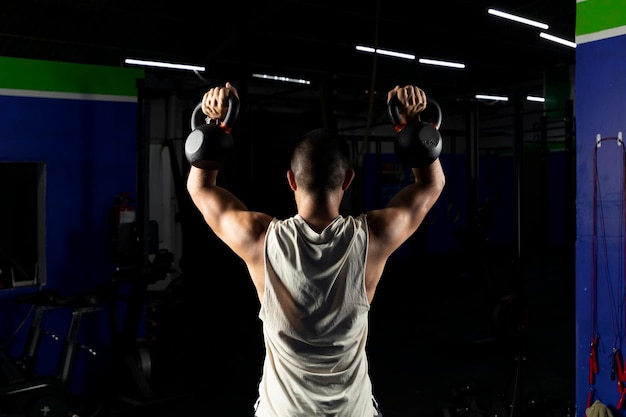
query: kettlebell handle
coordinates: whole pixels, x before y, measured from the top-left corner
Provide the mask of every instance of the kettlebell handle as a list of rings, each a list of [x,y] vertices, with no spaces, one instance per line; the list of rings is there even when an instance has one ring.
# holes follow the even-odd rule
[[[398,109],[399,101],[395,94],[388,103],[388,110],[389,116],[394,127],[398,131],[402,129],[402,124],[400,114]],[[436,117],[436,122],[427,122],[433,125],[436,129],[440,129],[442,121],[442,114],[441,109],[437,101],[427,96],[427,108],[430,110],[431,106],[435,109]]]
[[[239,109],[239,99],[236,95],[231,92],[229,95],[229,105],[227,113],[224,120],[221,123],[219,127],[229,133],[234,123],[238,117]],[[196,120],[198,113],[202,111],[202,102],[199,102],[195,107],[192,113],[191,118],[191,131],[197,129]]]

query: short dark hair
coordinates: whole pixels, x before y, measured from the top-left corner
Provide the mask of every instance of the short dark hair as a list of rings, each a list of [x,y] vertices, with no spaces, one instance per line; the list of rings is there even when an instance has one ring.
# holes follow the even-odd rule
[[[349,147],[346,139],[332,129],[319,128],[306,133],[294,144],[290,165],[299,186],[317,196],[321,196],[326,192],[340,187],[344,180],[346,170],[351,169]]]

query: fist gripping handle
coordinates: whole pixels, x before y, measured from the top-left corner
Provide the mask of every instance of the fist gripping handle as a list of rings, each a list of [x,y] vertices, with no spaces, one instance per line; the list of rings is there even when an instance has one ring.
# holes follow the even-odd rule
[[[416,168],[428,166],[438,158],[442,149],[442,141],[439,129],[442,118],[441,110],[437,102],[429,98],[427,101],[427,107],[422,114],[430,111],[434,109],[435,113],[434,122],[420,121],[410,122],[406,124],[402,123],[398,108],[399,102],[396,96],[393,96],[388,103],[388,110],[390,118],[395,130],[398,132],[394,144],[394,150],[397,158],[402,164],[411,168]]]
[[[230,133],[232,127],[238,116],[239,110],[239,98],[234,94],[229,94],[229,107],[224,121],[215,123],[206,123],[198,125],[196,120],[201,109],[201,102],[197,105],[192,113],[191,120],[191,125],[192,131],[188,136],[185,142],[185,155],[190,164],[199,168],[212,170],[219,169],[231,159],[234,148],[234,141]]]

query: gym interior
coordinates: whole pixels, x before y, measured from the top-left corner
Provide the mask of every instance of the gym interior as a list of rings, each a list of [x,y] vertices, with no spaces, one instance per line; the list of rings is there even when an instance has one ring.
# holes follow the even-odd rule
[[[251,417],[264,354],[258,301],[244,264],[211,233],[186,193],[184,142],[196,121],[197,105],[208,85],[224,82],[226,77],[178,76],[160,70],[0,55],[0,196],[0,417],[192,416],[209,415]],[[374,392],[385,417],[416,416],[455,417],[576,416],[599,400],[616,416],[622,415],[623,391],[620,347],[623,339],[624,213],[624,104],[619,93],[626,90],[623,74],[626,16],[616,12],[611,21],[597,19],[602,12],[583,2],[577,3],[575,64],[550,69],[531,91],[527,85],[507,103],[454,97],[433,88],[432,100],[440,105],[441,160],[446,176],[446,189],[414,236],[390,258],[371,308],[368,352]],[[357,175],[344,201],[344,213],[355,214],[384,205],[393,193],[411,180],[410,171],[399,163],[393,147],[397,138],[383,95],[366,94],[347,100],[354,113],[338,112],[342,79],[334,77],[309,87],[258,87],[239,69],[227,79],[238,87],[243,103],[231,132],[236,144],[235,157],[221,170],[220,179],[252,209],[285,218],[296,211],[285,177],[289,146],[301,133],[322,125],[336,127],[349,141]],[[548,97],[545,102],[527,101],[522,91]],[[296,102],[307,111],[292,111]]]

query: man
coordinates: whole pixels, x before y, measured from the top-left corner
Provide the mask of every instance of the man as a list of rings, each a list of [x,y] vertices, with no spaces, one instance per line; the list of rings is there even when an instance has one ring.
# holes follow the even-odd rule
[[[332,131],[320,129],[308,133],[294,145],[287,181],[294,194],[297,214],[282,221],[268,214],[248,210],[244,203],[223,187],[217,185],[218,169],[190,168],[187,187],[193,201],[214,233],[245,262],[260,302],[259,316],[263,324],[265,356],[255,409],[255,417],[310,417],[314,416],[371,417],[381,415],[373,396],[365,348],[368,331],[368,311],[388,258],[416,231],[443,190],[445,179],[439,159],[424,167],[411,168],[416,180],[400,190],[384,208],[370,211],[356,217],[340,215],[340,202],[356,174],[350,165],[349,149],[345,140]],[[398,97],[398,113],[403,123],[419,120],[419,114],[427,105],[425,93],[416,86],[396,87],[388,92],[388,100]],[[209,118],[223,120],[227,113],[230,94],[239,94],[229,82],[223,87],[212,88],[203,97],[202,110]]]

